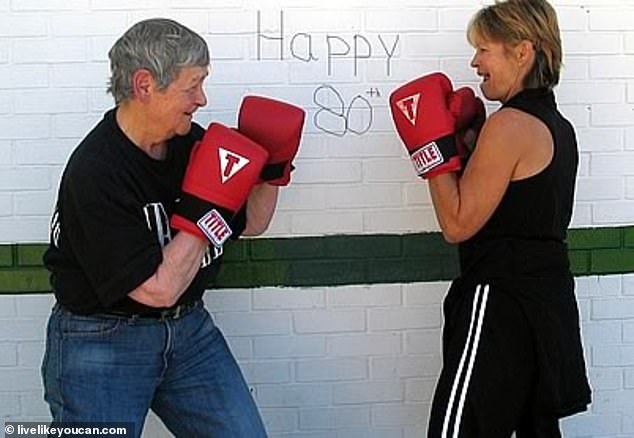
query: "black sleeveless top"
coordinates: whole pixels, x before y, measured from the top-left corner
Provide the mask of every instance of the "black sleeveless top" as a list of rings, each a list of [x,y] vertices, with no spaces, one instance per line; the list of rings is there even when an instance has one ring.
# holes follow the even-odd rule
[[[508,101],[502,108],[516,108],[534,116],[543,122],[548,128],[553,138],[553,156],[549,165],[541,172],[528,178],[511,182],[500,204],[490,219],[474,238],[478,240],[493,237],[514,237],[543,240],[564,241],[572,213],[575,180],[578,163],[578,154],[576,138],[572,125],[561,115],[557,109],[553,92],[542,89],[529,89],[521,92]]]
[[[460,306],[473,292],[478,284],[489,284],[494,294],[504,294],[520,307],[531,330],[537,370],[534,385],[533,409],[553,415],[559,418],[585,410],[591,399],[591,390],[587,380],[579,328],[578,311],[565,240],[572,212],[578,157],[576,138],[573,127],[558,111],[553,91],[531,89],[520,92],[503,106],[518,109],[536,117],[548,127],[553,139],[553,158],[545,169],[532,177],[511,182],[494,214],[476,235],[459,245],[460,275],[453,281],[444,303],[446,327],[450,327],[452,311]],[[486,318],[496,318],[497,314],[491,314]]]
[[[499,205],[491,217],[479,232],[467,241],[459,244],[459,250],[462,272],[473,269],[477,259],[482,258],[484,252],[499,249],[499,242],[503,240],[508,250],[509,244],[530,260],[539,256],[544,265],[568,269],[567,249],[564,243],[572,214],[578,158],[577,142],[573,126],[558,111],[553,91],[545,89],[527,89],[519,93],[501,107],[516,108],[538,118],[548,127],[553,139],[553,156],[546,168],[537,174],[521,180],[511,181]],[[506,269],[507,274],[512,274],[502,260],[495,263],[501,269]],[[526,265],[524,257],[516,262],[523,265],[522,269],[531,269],[531,265]],[[540,271],[541,265],[534,268]]]

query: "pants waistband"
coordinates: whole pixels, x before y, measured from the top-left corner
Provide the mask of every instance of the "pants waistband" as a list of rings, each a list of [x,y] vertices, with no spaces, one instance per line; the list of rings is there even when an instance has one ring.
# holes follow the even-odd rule
[[[202,299],[187,303],[183,303],[171,308],[152,311],[145,313],[128,313],[124,311],[110,310],[105,312],[101,312],[93,315],[99,317],[101,316],[106,317],[133,318],[164,320],[171,319],[178,319],[191,311],[203,305]]]

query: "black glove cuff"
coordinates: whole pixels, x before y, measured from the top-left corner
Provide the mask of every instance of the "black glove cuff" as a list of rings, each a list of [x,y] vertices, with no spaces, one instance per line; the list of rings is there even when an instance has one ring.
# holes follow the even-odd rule
[[[286,168],[289,164],[289,160],[276,163],[266,164],[262,169],[260,175],[260,179],[264,181],[270,181],[278,179],[284,176]],[[294,168],[291,163],[291,172]]]
[[[410,156],[418,175],[422,175],[435,168],[447,162],[452,158],[457,156],[458,154],[455,142],[455,137],[453,133],[452,134],[436,139],[425,144],[410,152]]]
[[[215,204],[209,202],[188,193],[182,192],[175,206],[175,213],[192,222],[195,223],[212,209],[216,209],[227,222],[231,219],[233,215],[232,211],[226,208],[220,207]]]
[[[416,150],[418,150],[433,143],[435,143],[439,150],[443,159],[443,163],[447,161],[458,154],[455,141],[455,134],[452,133],[448,135],[432,141],[424,145],[422,145]],[[410,155],[416,152],[417,151],[413,151]]]

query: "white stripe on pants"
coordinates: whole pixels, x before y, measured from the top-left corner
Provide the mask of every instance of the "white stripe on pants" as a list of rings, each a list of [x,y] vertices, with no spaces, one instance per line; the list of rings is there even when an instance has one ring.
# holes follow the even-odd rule
[[[466,341],[453,384],[443,424],[441,438],[447,438],[457,393],[459,392],[460,394],[454,418],[453,434],[453,438],[457,438],[459,433],[463,408],[478,348],[483,320],[487,304],[489,289],[489,285],[484,286],[481,300],[481,285],[478,285],[475,292],[470,323]],[[465,362],[467,362],[466,373],[462,381]],[[471,339],[474,338],[472,347],[471,345]],[[463,385],[460,387],[461,379]]]

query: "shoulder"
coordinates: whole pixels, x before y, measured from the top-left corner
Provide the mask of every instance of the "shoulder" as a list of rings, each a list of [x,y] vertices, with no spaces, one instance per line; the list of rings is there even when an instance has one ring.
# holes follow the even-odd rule
[[[483,144],[488,144],[506,149],[513,145],[513,149],[525,144],[530,144],[537,138],[548,132],[547,126],[540,120],[536,117],[519,109],[506,107],[499,110],[490,115],[487,119],[481,131],[481,139],[486,140]]]
[[[478,141],[477,148],[481,148],[484,156],[489,157],[489,162],[494,159],[498,168],[505,168],[511,180],[522,179],[539,173],[551,162],[553,154],[553,140],[549,128],[538,118],[521,110],[513,108],[503,108],[491,115],[483,127],[482,134]]]
[[[113,140],[111,136],[99,129],[95,129],[88,134],[77,146],[72,152],[67,162],[64,173],[66,183],[81,188],[87,188],[101,185],[105,182],[110,185],[116,185],[118,180],[118,176],[123,167],[122,162],[121,150],[113,145]]]
[[[82,169],[87,167],[95,169],[95,171],[110,167],[115,163],[110,162],[120,156],[120,150],[115,145],[117,140],[109,126],[102,121],[93,128],[81,141],[73,151],[68,161],[68,167]]]
[[[499,138],[512,140],[515,142],[520,142],[524,139],[530,139],[535,133],[535,129],[547,129],[546,125],[536,117],[524,111],[514,108],[502,108],[489,116],[482,129],[482,130],[494,135]]]
[[[519,132],[527,131],[527,124],[530,124],[537,120],[535,117],[519,109],[507,107],[508,108],[503,108],[491,114],[486,121],[483,128],[492,131],[498,135],[509,135],[516,136]]]
[[[94,176],[100,175],[105,170],[109,167],[111,168],[115,166],[105,166],[104,163],[104,148],[99,147],[98,143],[82,141],[71,154],[67,162],[65,173],[72,177],[88,177],[92,174]]]

